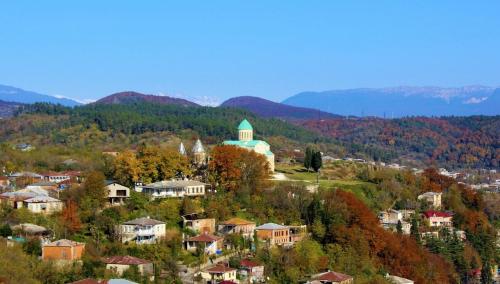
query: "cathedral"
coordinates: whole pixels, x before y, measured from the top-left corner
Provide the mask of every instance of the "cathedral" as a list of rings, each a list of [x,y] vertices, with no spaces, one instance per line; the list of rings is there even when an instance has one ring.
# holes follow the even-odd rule
[[[270,146],[267,142],[260,140],[253,140],[253,129],[252,125],[245,118],[238,126],[238,140],[227,140],[222,143],[225,145],[231,145],[241,147],[250,150],[254,151],[265,156],[268,162],[270,171],[274,172],[275,163],[275,159],[274,155],[270,150]]]

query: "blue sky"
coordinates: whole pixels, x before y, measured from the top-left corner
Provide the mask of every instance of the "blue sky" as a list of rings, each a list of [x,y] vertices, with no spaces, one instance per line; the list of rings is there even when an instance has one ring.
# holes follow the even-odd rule
[[[396,86],[401,85],[429,85],[450,87],[477,84],[500,86],[500,1],[135,1],[15,1],[0,2],[0,83],[49,94],[83,99],[95,99],[118,91],[127,90],[221,101],[234,96],[247,95],[258,96],[278,101],[302,91],[316,91],[344,88]]]

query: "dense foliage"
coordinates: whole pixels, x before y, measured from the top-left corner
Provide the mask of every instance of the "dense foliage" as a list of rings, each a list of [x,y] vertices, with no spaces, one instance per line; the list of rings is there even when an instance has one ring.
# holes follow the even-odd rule
[[[392,156],[403,158],[420,160],[426,163],[434,163],[440,165],[445,165],[451,168],[478,167],[485,167],[496,168],[500,167],[500,116],[473,116],[471,117],[450,117],[436,118],[416,117],[396,119],[379,119],[375,118],[351,119],[329,119],[318,121],[309,121],[301,124],[307,128],[314,130],[348,144],[352,144],[351,149],[355,149],[355,145],[364,145],[365,148],[380,149]]]
[[[18,114],[42,114],[68,117],[64,121],[60,121],[56,127],[61,129],[82,125],[89,127],[94,124],[102,131],[111,131],[127,134],[141,134],[147,132],[158,132],[162,131],[179,132],[189,129],[194,131],[203,137],[230,137],[234,136],[236,125],[245,117],[250,118],[258,136],[276,136],[281,135],[298,141],[313,141],[319,137],[304,129],[276,119],[261,119],[250,113],[241,110],[209,107],[186,107],[174,105],[165,105],[145,103],[123,105],[118,104],[114,105],[93,104],[72,108],[64,107],[59,105],[43,104],[28,105],[20,109]]]

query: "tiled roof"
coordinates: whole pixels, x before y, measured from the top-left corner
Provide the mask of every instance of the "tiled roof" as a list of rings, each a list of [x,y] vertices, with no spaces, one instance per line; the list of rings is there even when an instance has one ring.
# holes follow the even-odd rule
[[[348,275],[332,271],[328,272],[327,272],[315,275],[313,277],[314,280],[325,281],[329,281],[333,282],[333,281],[337,282],[344,281],[350,279],[354,278],[353,277]]]
[[[221,224],[228,225],[246,225],[255,224],[255,222],[250,221],[240,218],[234,217],[236,218],[232,218],[221,223]]]
[[[70,240],[65,239],[61,239],[42,246],[57,247],[72,247],[74,246],[83,245],[84,243],[77,242]]]
[[[216,265],[216,266],[206,269],[205,271],[209,273],[223,273],[227,272],[234,271],[237,269],[229,267],[222,265]]]
[[[24,202],[31,203],[40,203],[57,202],[61,202],[61,201],[55,198],[54,198],[47,196],[38,196],[24,200]]]
[[[192,180],[165,180],[167,181],[162,181],[149,184],[145,185],[144,188],[156,188],[160,189],[165,188],[183,188],[189,186],[197,186],[206,185],[203,183],[198,181]]]
[[[288,227],[280,225],[273,223],[267,223],[257,227],[256,230],[274,230],[287,229]]]
[[[216,236],[209,234],[200,234],[200,235],[189,238],[188,237],[188,241],[197,242],[212,242],[217,241],[222,239],[224,238]]]
[[[254,267],[261,266],[261,264],[257,263],[257,262],[246,259],[244,259],[240,261],[240,266],[245,267]]]
[[[423,213],[426,218],[435,217],[441,217],[445,218],[448,217],[452,217],[452,215],[450,213],[438,211],[432,210],[428,210]]]
[[[128,221],[122,224],[127,225],[138,225],[145,226],[147,225],[152,226],[161,224],[165,224],[164,222],[153,219],[146,217],[141,217],[143,218],[139,218]]]
[[[113,257],[108,257],[103,259],[103,262],[107,264],[116,264],[129,265],[133,265],[148,264],[152,262],[142,259],[131,256],[111,256]]]

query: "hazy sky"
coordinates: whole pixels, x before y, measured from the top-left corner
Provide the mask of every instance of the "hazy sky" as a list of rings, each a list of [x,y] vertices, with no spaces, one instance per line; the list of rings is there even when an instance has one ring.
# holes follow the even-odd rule
[[[0,83],[54,95],[60,95],[80,99],[95,99],[118,91],[127,90],[221,100],[234,96],[251,95],[279,101],[298,92],[346,88],[416,85],[458,86],[476,84],[500,86],[500,1],[237,1],[78,1],[15,1],[0,2]]]

